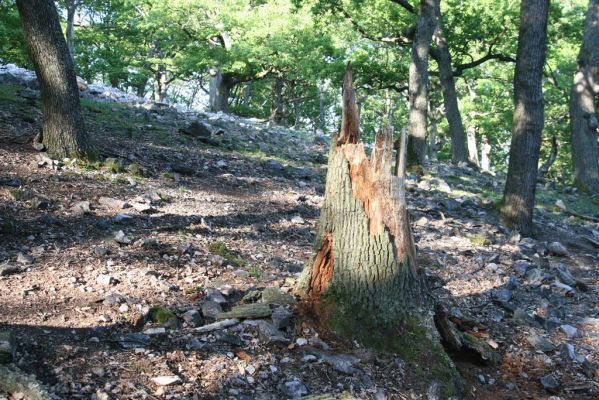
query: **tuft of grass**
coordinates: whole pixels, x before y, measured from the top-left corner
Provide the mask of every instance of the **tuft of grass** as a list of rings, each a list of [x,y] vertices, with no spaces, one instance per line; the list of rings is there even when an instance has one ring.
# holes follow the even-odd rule
[[[259,265],[253,264],[250,270],[250,276],[254,278],[259,278],[263,274],[263,270],[262,269]]]
[[[122,162],[118,159],[110,157],[105,159],[103,164],[104,168],[110,172],[115,173],[119,173],[124,171],[124,167]]]
[[[485,234],[482,234],[478,235],[474,235],[468,238],[470,242],[476,245],[483,246],[490,245],[491,243],[490,241]]]
[[[218,241],[212,243],[208,246],[208,250],[213,254],[221,256],[234,265],[239,267],[243,267],[246,263],[243,259],[233,252],[229,250],[224,242]]]

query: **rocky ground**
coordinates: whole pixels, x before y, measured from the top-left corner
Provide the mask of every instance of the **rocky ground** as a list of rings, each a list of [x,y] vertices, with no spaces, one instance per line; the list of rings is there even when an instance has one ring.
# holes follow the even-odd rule
[[[404,384],[408,366],[398,355],[377,353],[331,334],[301,313],[292,292],[304,262],[309,258],[324,187],[327,139],[224,115],[182,113],[163,105],[144,107],[127,103],[83,101],[86,122],[101,161],[52,160],[32,148],[31,141],[39,129],[41,118],[36,90],[13,80],[0,86],[0,254],[0,348],[15,349],[13,364],[41,381],[55,399],[267,399],[325,395],[337,398],[396,399],[427,397]],[[459,350],[453,354],[462,375],[467,399],[494,399],[593,399],[599,397],[599,272],[599,223],[573,216],[570,211],[597,217],[598,207],[570,188],[540,187],[535,239],[518,236],[500,224],[492,205],[501,193],[502,178],[436,163],[425,177],[407,179],[408,196],[420,263],[426,270],[432,291],[458,330],[478,339],[497,354],[497,362],[481,359],[478,353]],[[19,399],[23,394],[5,392],[0,398]]]

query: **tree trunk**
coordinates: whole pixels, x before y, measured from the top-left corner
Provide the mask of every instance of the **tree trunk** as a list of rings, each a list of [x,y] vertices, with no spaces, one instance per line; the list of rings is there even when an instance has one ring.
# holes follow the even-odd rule
[[[63,35],[54,3],[50,0],[18,0],[17,5],[23,27],[26,46],[30,57],[34,65],[37,78],[40,85],[41,96],[43,143],[51,156],[59,158],[84,156],[88,149],[87,137],[80,108],[79,92],[75,75],[73,62],[71,58]]]
[[[599,92],[599,0],[590,0],[585,23],[585,30],[581,47],[577,60],[578,66],[572,87],[570,99],[570,119],[572,138],[572,152],[573,180],[576,186],[585,191],[599,195],[599,162],[597,110],[595,108],[595,99]]]
[[[245,87],[243,99],[242,103],[245,107],[249,107],[250,106],[251,94],[251,81],[247,81],[249,82],[246,82]]]
[[[426,142],[427,124],[428,90],[428,60],[432,36],[436,25],[435,18],[435,0],[421,0],[420,9],[420,13],[415,35],[412,45],[410,55],[409,78],[409,106],[410,134],[408,148],[408,162],[410,167],[421,167],[425,165],[427,144]]]
[[[543,164],[540,168],[539,173],[540,177],[545,177],[549,171],[549,170],[554,163],[557,157],[558,151],[558,147],[557,140],[556,136],[552,136],[551,141],[551,148],[549,156],[547,160]]]
[[[393,148],[391,128],[386,128],[378,132],[370,159],[366,156],[363,143],[358,143],[358,117],[351,71],[349,66],[344,81],[342,128],[330,151],[324,203],[321,213],[314,248],[315,253],[302,274],[300,288],[314,312],[336,333],[349,336],[368,346],[399,353],[419,377],[420,388],[425,391],[431,381],[436,379],[449,394],[455,392],[455,373],[452,365],[441,346],[432,320],[433,304],[426,285],[424,273],[416,266],[416,255],[411,233],[404,191],[399,178],[391,174],[392,152]]]
[[[283,101],[283,97],[282,90],[283,92],[284,81],[280,77],[276,77],[273,85],[272,96],[273,98],[270,111],[270,116],[269,120],[274,123],[278,125],[282,124],[284,117]]]
[[[473,166],[480,167],[480,162],[479,162],[477,146],[476,137],[476,129],[474,126],[470,126],[467,131],[468,155],[468,162]]]
[[[164,65],[159,65],[155,72],[154,83],[154,97],[156,102],[160,102],[162,103],[166,101],[167,97],[167,73],[166,69]]]
[[[145,95],[146,91],[146,87],[149,79],[146,77],[145,76],[137,86],[136,89],[136,95],[139,97],[143,98]]]
[[[232,86],[230,82],[232,80],[227,75],[223,75],[220,70],[216,69],[211,72],[211,76],[209,92],[209,97],[210,111],[215,112],[220,112],[218,111],[227,112],[230,90]]]
[[[319,94],[319,125],[320,129],[325,130],[326,119],[325,118],[325,93],[324,89],[321,84],[318,86]]]
[[[66,33],[66,41],[70,56],[74,61],[74,19],[77,6],[76,0],[67,0],[67,10]]]
[[[518,46],[514,80],[515,107],[508,173],[501,210],[504,221],[510,226],[527,235],[531,234],[533,226],[532,221],[537,180],[538,164],[541,139],[544,122],[544,104],[542,88],[542,76],[545,57],[547,24],[549,4],[549,0],[523,0],[521,4],[520,24]]]
[[[440,4],[440,0],[435,1],[435,16],[437,20],[437,25],[434,36],[434,40],[437,46],[433,51],[439,68],[439,77],[443,93],[445,112],[449,127],[451,139],[451,157],[452,163],[456,165],[461,162],[468,162],[468,156],[466,146],[466,137],[459,108],[457,95],[451,61],[451,56],[448,47],[447,40],[443,35],[441,19]]]

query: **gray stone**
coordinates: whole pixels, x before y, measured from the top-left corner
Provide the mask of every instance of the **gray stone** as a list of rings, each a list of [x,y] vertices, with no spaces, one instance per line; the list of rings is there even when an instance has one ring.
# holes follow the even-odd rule
[[[533,269],[528,270],[525,275],[525,282],[530,285],[534,286],[538,286],[542,284],[544,277],[543,271],[537,268],[533,268]]]
[[[12,332],[0,331],[0,364],[10,363],[14,359],[16,352],[16,338]]]
[[[34,260],[32,256],[19,252],[16,260],[17,262],[23,265],[30,265],[32,264]]]
[[[557,275],[560,281],[565,284],[570,286],[574,286],[576,285],[576,281],[573,276],[569,269],[564,265],[562,264],[557,267]]]
[[[521,277],[525,275],[530,267],[530,263],[528,261],[522,260],[518,260],[517,262],[513,264],[512,268],[513,268],[515,274]]]
[[[565,324],[560,326],[560,330],[565,333],[568,339],[571,339],[576,338],[579,336],[578,331],[578,329],[570,325]]]
[[[212,128],[202,122],[198,121],[195,121],[186,127],[179,129],[179,133],[193,137],[200,138],[206,138],[211,137],[212,133]]]
[[[552,288],[559,293],[565,295],[569,295],[574,293],[575,292],[574,288],[570,287],[570,286],[560,282],[553,282],[551,285]]]
[[[178,376],[174,375],[172,376],[160,376],[152,378],[151,379],[153,382],[160,386],[167,386],[176,384],[181,383],[181,379]]]
[[[267,344],[272,344],[270,343],[279,344],[287,344],[291,341],[286,337],[272,324],[263,320],[259,320],[255,321],[259,336],[260,340]]]
[[[118,213],[115,217],[115,222],[120,223],[125,223],[132,220],[134,217],[128,214],[126,214]]]
[[[527,337],[527,340],[535,349],[540,350],[544,352],[553,352],[556,350],[556,346],[547,339],[541,336],[537,335],[532,335]]]
[[[548,251],[552,254],[558,256],[566,256],[568,255],[568,251],[564,245],[559,242],[552,242],[547,245],[547,247]]]
[[[287,293],[283,293],[280,288],[275,286],[265,288],[262,292],[261,302],[265,303],[281,305],[285,305],[297,303],[295,299],[291,294]]]
[[[18,266],[9,264],[5,264],[1,266],[0,267],[0,276],[6,276],[20,272],[20,268]]]
[[[220,291],[214,288],[208,288],[207,290],[207,294],[206,299],[212,301],[213,301],[222,305],[228,304],[228,302]]]
[[[560,386],[561,386],[558,380],[551,374],[544,376],[540,378],[540,382],[543,387],[547,392],[555,394],[555,393],[559,392]]]
[[[233,275],[239,278],[248,278],[250,275],[251,274],[247,271],[242,269],[238,269],[234,271],[233,270]]]
[[[198,310],[192,309],[193,310],[189,310],[182,315],[183,320],[191,327],[196,327],[202,325],[203,321],[202,317]]]
[[[119,230],[115,235],[114,239],[117,243],[125,245],[127,245],[131,243],[131,239],[125,235],[123,231],[121,230]]]
[[[163,327],[152,327],[154,328],[149,328],[147,329],[143,332],[144,334],[149,336],[162,335],[166,334],[166,329]]]
[[[111,276],[107,274],[99,274],[96,279],[96,282],[101,285],[108,286],[116,284],[118,280]]]
[[[98,199],[98,203],[106,207],[118,209],[121,209],[126,208],[127,204],[125,201],[120,200],[113,198],[105,197],[101,197]]]
[[[287,396],[293,398],[299,398],[303,396],[308,394],[307,388],[302,382],[297,380],[282,382],[278,385],[279,390],[280,390]]]
[[[505,302],[509,302],[512,297],[512,291],[508,289],[504,288],[503,289],[499,289],[494,291],[493,296],[496,299]]]
[[[204,301],[201,305],[201,311],[203,316],[207,318],[216,319],[218,315],[222,313],[222,309],[221,305],[216,302],[208,300],[209,301]]]
[[[567,355],[568,359],[572,360],[576,360],[576,355],[574,346],[572,344],[566,343],[562,343],[560,346],[560,351],[561,351]]]
[[[91,205],[89,201],[82,201],[77,203],[72,207],[72,211],[77,215],[89,214],[91,211]]]
[[[279,329],[283,329],[289,326],[291,322],[292,313],[285,308],[281,306],[273,310],[271,317],[274,325]]]

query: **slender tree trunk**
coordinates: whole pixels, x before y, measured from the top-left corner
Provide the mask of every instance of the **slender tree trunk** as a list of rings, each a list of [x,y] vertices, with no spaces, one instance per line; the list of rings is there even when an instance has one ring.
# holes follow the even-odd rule
[[[270,121],[278,125],[282,124],[284,117],[283,95],[283,91],[284,81],[280,77],[276,77],[273,84],[272,95],[272,100],[270,112]]]
[[[549,170],[554,163],[557,157],[558,151],[558,147],[557,140],[556,136],[552,136],[551,141],[551,148],[550,153],[548,158],[543,164],[540,168],[539,173],[540,177],[544,177],[548,174]]]
[[[364,146],[358,139],[358,117],[351,71],[349,66],[344,81],[342,128],[330,151],[324,204],[321,213],[314,248],[315,254],[307,265],[301,278],[300,287],[308,303],[313,306],[313,311],[334,331],[370,346],[399,353],[418,372],[420,389],[425,392],[432,380],[437,380],[449,394],[455,394],[455,373],[452,365],[442,349],[432,319],[433,305],[422,273],[417,266],[405,197],[400,178],[391,174],[392,152],[393,148],[391,128],[385,128],[377,133],[371,158],[366,157]]]
[[[251,81],[247,81],[249,82],[246,82],[245,87],[243,99],[242,104],[247,107],[249,107],[251,98]]]
[[[428,87],[428,60],[432,36],[436,25],[435,18],[435,0],[421,0],[419,17],[410,55],[409,78],[409,104],[410,134],[408,148],[408,162],[411,167],[424,166],[426,163],[426,153],[427,145],[426,141],[427,125]]]
[[[515,108],[508,174],[505,187],[501,210],[504,221],[510,226],[519,230],[524,234],[532,234],[533,222],[532,222],[537,180],[539,153],[544,120],[544,104],[542,88],[542,75],[545,58],[547,24],[549,5],[549,0],[522,0],[521,7],[519,35],[514,81]]]
[[[142,98],[145,96],[147,84],[150,78],[144,77],[141,82],[137,85],[136,90],[136,94],[137,96]]]
[[[319,94],[319,121],[320,129],[325,130],[326,121],[325,112],[325,93],[324,89],[321,84],[318,86]]]
[[[474,126],[470,126],[467,132],[468,154],[468,160],[469,164],[476,167],[480,167],[480,162],[479,162],[477,146],[476,137],[476,129]]]
[[[17,0],[17,5],[24,30],[25,43],[30,57],[34,65],[38,81],[40,85],[41,96],[43,143],[51,156],[59,158],[84,156],[88,149],[88,142],[80,107],[79,93],[73,64],[63,35],[54,3],[50,0]]]
[[[76,0],[67,0],[67,10],[66,33],[66,41],[70,56],[74,61],[74,19],[76,11],[77,5],[78,5]]]
[[[590,0],[585,23],[585,30],[581,47],[577,60],[578,66],[572,87],[570,99],[570,119],[572,138],[572,154],[573,178],[575,185],[585,191],[599,195],[599,160],[597,111],[595,107],[595,101],[599,91],[599,0]]]
[[[156,102],[165,102],[167,98],[167,73],[166,69],[164,65],[159,65],[155,73],[154,82],[154,96]]]
[[[434,36],[434,40],[437,46],[436,49],[431,49],[431,53],[437,62],[439,70],[439,77],[443,93],[445,112],[449,127],[451,139],[451,159],[453,164],[468,161],[468,156],[466,148],[466,137],[459,108],[450,54],[446,38],[443,34],[442,28],[440,6],[440,0],[435,1],[435,14],[437,21],[437,25]]]

